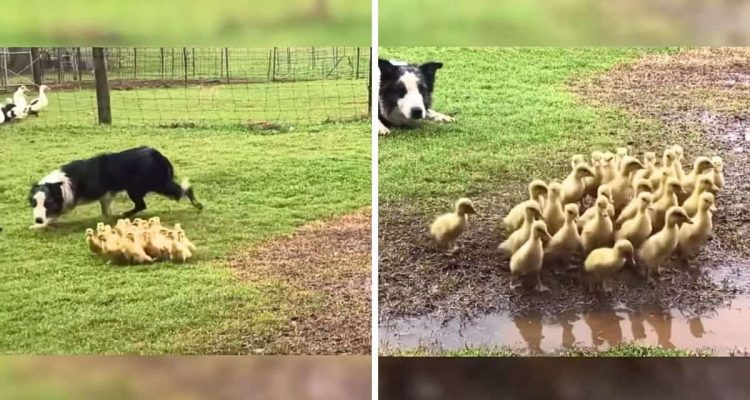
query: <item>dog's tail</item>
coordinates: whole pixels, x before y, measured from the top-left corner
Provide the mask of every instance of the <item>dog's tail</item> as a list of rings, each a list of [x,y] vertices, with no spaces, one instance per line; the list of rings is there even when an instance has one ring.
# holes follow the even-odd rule
[[[186,196],[194,207],[199,210],[203,210],[203,205],[195,199],[194,192],[190,184],[189,179],[185,178],[180,183],[181,192],[182,196]]]
[[[179,185],[173,180],[168,180],[165,185],[165,187],[160,191],[156,191],[178,201],[183,197],[187,197],[195,208],[199,210],[203,210],[203,205],[196,200],[192,187],[187,179],[183,179]]]

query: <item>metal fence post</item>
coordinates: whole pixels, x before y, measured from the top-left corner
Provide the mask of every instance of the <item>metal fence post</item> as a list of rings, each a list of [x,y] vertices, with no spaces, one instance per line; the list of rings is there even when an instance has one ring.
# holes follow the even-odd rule
[[[110,104],[110,97],[104,52],[104,49],[100,47],[94,47],[92,50],[94,65],[98,118],[100,124],[111,124],[112,118]]]

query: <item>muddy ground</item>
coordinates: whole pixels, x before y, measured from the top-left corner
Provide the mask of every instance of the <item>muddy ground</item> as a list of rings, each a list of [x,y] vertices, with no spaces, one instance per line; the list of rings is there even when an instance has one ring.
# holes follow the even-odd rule
[[[287,330],[279,333],[279,338],[272,351],[289,354],[369,354],[371,349],[370,333],[371,309],[370,295],[371,279],[371,213],[369,209],[329,221],[310,223],[292,234],[269,242],[257,249],[235,256],[230,262],[232,270],[239,279],[262,284],[280,284],[288,295],[288,304],[280,306],[285,312],[292,315],[292,326]]]
[[[634,132],[626,140],[636,154],[651,150],[661,152],[666,144],[681,143],[690,162],[697,154],[719,155],[724,159],[726,186],[717,199],[719,210],[714,217],[715,235],[694,263],[702,265],[699,273],[690,273],[676,265],[666,276],[667,280],[652,289],[628,270],[620,274],[610,297],[595,296],[586,292],[577,273],[559,276],[545,270],[542,278],[551,291],[542,295],[510,291],[509,286],[508,260],[501,257],[494,249],[506,237],[495,227],[511,206],[525,198],[526,182],[512,182],[505,193],[473,196],[485,217],[472,221],[469,230],[461,239],[463,250],[450,257],[437,252],[425,232],[432,218],[444,211],[444,204],[388,204],[380,207],[380,321],[406,316],[427,315],[449,318],[477,316],[484,313],[503,311],[516,315],[541,312],[545,316],[619,308],[640,309],[647,306],[665,309],[678,309],[685,315],[707,315],[718,308],[729,304],[734,296],[750,292],[750,215],[745,211],[750,205],[750,163],[750,106],[750,49],[696,49],[669,55],[648,56],[596,77],[570,80],[569,87],[583,102],[594,106],[620,109],[638,119],[654,119],[664,124],[659,136],[647,131],[647,123],[641,132]]]

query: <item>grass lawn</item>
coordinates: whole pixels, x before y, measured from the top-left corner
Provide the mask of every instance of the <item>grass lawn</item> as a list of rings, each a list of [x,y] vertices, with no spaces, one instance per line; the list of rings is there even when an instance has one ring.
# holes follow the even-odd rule
[[[707,350],[696,351],[677,349],[667,349],[659,347],[638,345],[639,344],[622,344],[606,350],[600,351],[583,348],[575,349],[565,349],[560,351],[559,355],[571,357],[692,357],[710,356],[711,352]],[[452,357],[513,357],[524,356],[524,354],[511,349],[501,348],[491,348],[469,347],[463,349],[443,351],[422,347],[418,348],[405,350],[397,350],[387,356],[404,357],[427,357],[431,356]]]
[[[568,81],[579,76],[600,72],[652,50],[614,48],[598,49],[518,48],[389,48],[381,50],[380,57],[407,60],[411,62],[440,61],[446,64],[437,74],[433,109],[456,117],[457,122],[452,124],[428,124],[417,130],[396,130],[393,135],[380,139],[379,186],[381,203],[439,202],[451,207],[455,198],[480,193],[494,192],[509,185],[525,186],[534,176],[563,176],[569,164],[569,156],[579,152],[588,153],[591,148],[614,148],[630,131],[637,122],[625,114],[614,110],[596,110],[577,101],[565,87]],[[653,123],[653,131],[658,132],[658,126]]]
[[[289,310],[284,308],[285,289],[275,284],[248,284],[237,281],[227,267],[227,256],[280,234],[287,233],[306,222],[344,214],[370,204],[370,136],[367,122],[309,125],[292,133],[262,135],[238,128],[211,129],[99,128],[36,126],[24,123],[0,128],[0,158],[4,167],[0,173],[0,262],[0,353],[215,353],[284,352],[273,343],[280,331],[291,328]],[[142,216],[159,215],[165,224],[180,222],[199,249],[196,260],[186,265],[163,263],[145,267],[111,267],[89,254],[83,239],[83,231],[100,220],[98,204],[82,206],[61,220],[60,227],[48,232],[29,231],[30,211],[26,198],[30,184],[67,161],[147,144],[161,150],[173,163],[178,177],[189,177],[206,210],[199,214],[186,202],[176,203],[151,194],[146,200],[149,208]],[[124,211],[132,206],[126,198],[118,198],[114,211]]]
[[[79,45],[83,42],[110,45],[152,45],[156,43],[166,46],[203,46],[216,44],[248,46],[320,45],[353,44],[366,45],[370,43],[370,2],[365,0],[326,0],[327,12],[320,12],[317,0],[289,0],[277,3],[268,3],[256,0],[238,2],[227,0],[162,1],[132,0],[126,3],[116,2],[99,2],[94,4],[84,0],[60,0],[45,3],[45,13],[3,13],[0,17],[0,35],[15,38],[18,43],[37,43],[67,45]]]
[[[149,88],[139,87],[133,90],[110,90],[113,125],[166,124],[189,122],[216,125],[259,123],[270,121],[279,121],[286,124],[302,124],[319,123],[330,120],[354,120],[367,115],[367,79],[340,79],[336,80],[240,84],[208,86],[202,89],[198,86],[180,86],[169,88]],[[17,124],[54,125],[66,124],[83,125],[94,125],[98,121],[95,90],[53,90],[49,92],[50,105],[38,118],[30,117]]]

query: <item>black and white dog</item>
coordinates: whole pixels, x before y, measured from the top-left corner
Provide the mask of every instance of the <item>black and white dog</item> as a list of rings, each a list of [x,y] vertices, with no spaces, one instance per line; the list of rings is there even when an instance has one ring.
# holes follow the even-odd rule
[[[429,62],[419,65],[415,65],[379,59],[378,63],[380,74],[379,105],[379,134],[386,134],[390,132],[390,128],[396,126],[403,126],[412,127],[417,125],[420,121],[425,119],[443,122],[453,122],[453,118],[435,111],[431,109],[432,101],[432,95],[435,85],[436,71],[444,66],[439,62]]]
[[[43,178],[30,189],[29,201],[33,211],[34,224],[30,228],[43,228],[56,220],[59,216],[81,204],[99,201],[103,215],[107,216],[111,215],[111,203],[118,192],[125,191],[134,204],[134,208],[122,215],[128,217],[146,209],[144,198],[149,192],[155,192],[178,201],[184,196],[188,198],[194,207],[201,211],[203,206],[196,200],[192,189],[186,180],[181,186],[174,182],[173,167],[169,160],[158,151],[149,147],[139,147],[116,153],[102,154],[86,160],[78,160],[64,165]]]

